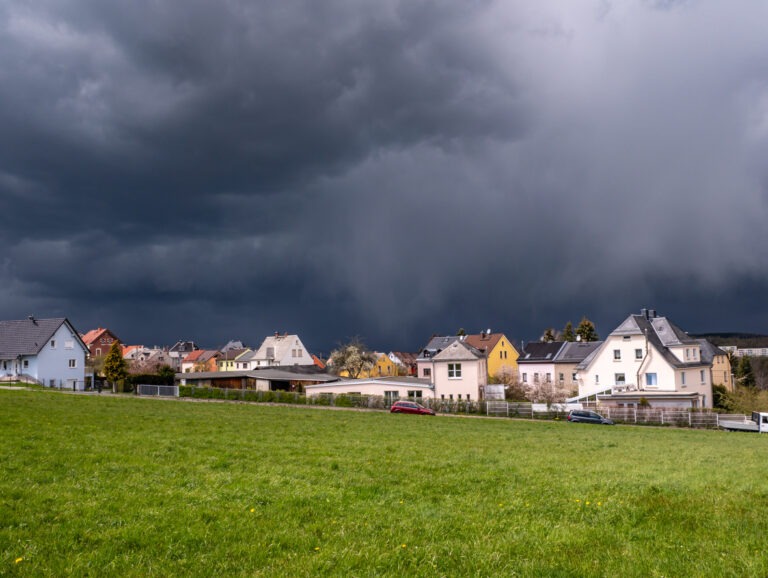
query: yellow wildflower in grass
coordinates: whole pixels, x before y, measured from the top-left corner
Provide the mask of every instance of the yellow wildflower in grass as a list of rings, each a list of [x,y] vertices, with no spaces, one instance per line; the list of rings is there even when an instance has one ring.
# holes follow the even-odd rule
[[[406,544],[402,544],[401,546],[403,549],[407,548],[407,545]]]
[[[320,547],[318,546],[314,548],[315,551],[319,551],[320,549]]]
[[[255,512],[255,508],[251,508],[250,511],[252,513],[254,513]]]
[[[590,501],[586,501],[585,503],[587,506],[590,505]]]
[[[15,564],[18,564],[24,560],[24,558],[23,557],[19,557],[14,560]]]

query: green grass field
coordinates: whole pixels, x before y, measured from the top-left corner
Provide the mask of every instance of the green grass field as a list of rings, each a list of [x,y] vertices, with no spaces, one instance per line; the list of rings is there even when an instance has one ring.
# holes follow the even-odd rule
[[[69,395],[45,391],[0,391],[0,575],[59,576],[236,575],[263,576],[767,576],[768,556],[764,551],[768,530],[768,436],[704,431],[471,418],[410,416],[310,408]]]

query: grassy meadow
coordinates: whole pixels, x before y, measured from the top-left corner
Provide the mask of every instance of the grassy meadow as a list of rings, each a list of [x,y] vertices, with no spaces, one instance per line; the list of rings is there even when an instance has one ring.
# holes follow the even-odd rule
[[[391,415],[387,413],[224,403],[192,402],[0,390],[0,575],[231,576],[768,576],[768,556],[764,551],[768,530],[768,436],[719,432],[496,419]]]

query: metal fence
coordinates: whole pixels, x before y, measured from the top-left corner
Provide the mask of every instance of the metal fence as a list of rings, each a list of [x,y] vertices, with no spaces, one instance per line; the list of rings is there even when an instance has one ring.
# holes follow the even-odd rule
[[[718,428],[721,420],[738,421],[745,421],[748,417],[744,415],[728,415],[707,411],[691,411],[675,409],[656,409],[616,408],[606,407],[599,410],[602,415],[618,423],[644,424],[651,425],[667,425],[680,427],[703,428]],[[538,404],[489,401],[486,405],[486,415],[500,417],[517,417],[551,419],[559,418],[567,413],[567,406],[538,406]]]
[[[144,396],[171,397],[179,397],[179,387],[174,385],[162,385],[141,384],[137,385],[137,395]]]
[[[307,395],[299,392],[216,388],[192,386],[158,386],[140,385],[139,395],[173,395],[183,397],[264,403],[277,403],[387,410],[399,398],[364,395],[334,394]],[[523,402],[448,400],[427,398],[408,398],[443,414],[471,414],[497,417],[554,420],[565,419],[569,410],[578,408],[561,404],[546,405]],[[597,409],[603,415],[618,423],[656,425],[695,428],[718,428],[720,420],[739,421],[746,420],[748,416],[719,414],[711,411],[691,411],[676,409],[660,409],[616,408],[607,407]],[[175,393],[150,393],[150,388],[160,389],[175,387]]]

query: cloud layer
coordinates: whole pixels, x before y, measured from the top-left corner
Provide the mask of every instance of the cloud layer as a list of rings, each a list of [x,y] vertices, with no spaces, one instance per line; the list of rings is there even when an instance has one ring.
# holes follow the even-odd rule
[[[768,42],[763,34],[768,8],[756,3],[703,1],[551,3],[479,1],[450,6],[434,2],[195,2],[136,2],[123,6],[74,0],[36,3],[0,2],[0,316],[68,315],[80,329],[108,325],[129,342],[171,342],[188,336],[211,346],[233,337],[255,342],[274,330],[300,331],[311,348],[325,350],[355,334],[379,348],[416,349],[433,333],[492,326],[518,339],[536,338],[544,327],[591,316],[603,333],[640,306],[653,306],[688,330],[765,330],[766,314],[761,306],[767,277],[768,123]]]

